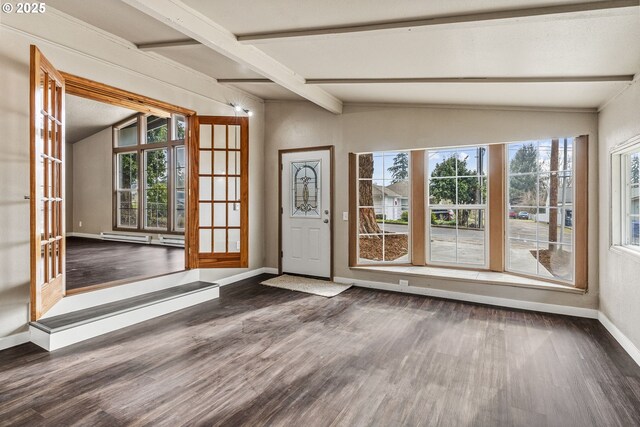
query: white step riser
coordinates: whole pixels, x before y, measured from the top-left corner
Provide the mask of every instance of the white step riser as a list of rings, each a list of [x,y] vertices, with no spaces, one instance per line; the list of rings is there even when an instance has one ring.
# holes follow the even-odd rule
[[[49,334],[37,328],[30,326],[31,341],[46,350],[52,351],[92,338],[170,313],[220,297],[218,287],[189,294],[106,318],[61,331]]]
[[[175,273],[154,278],[142,280],[124,285],[106,288],[89,292],[66,296],[46,313],[42,318],[47,318],[100,305],[122,300],[192,282],[200,280],[200,270],[195,269]]]

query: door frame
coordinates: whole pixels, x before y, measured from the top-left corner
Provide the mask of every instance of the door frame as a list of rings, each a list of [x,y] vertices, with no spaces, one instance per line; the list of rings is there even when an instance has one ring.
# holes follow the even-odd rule
[[[330,280],[334,280],[334,206],[334,202],[335,150],[334,145],[327,145],[323,146],[318,146],[278,150],[278,241],[278,274],[282,275],[282,215],[285,213],[282,205],[282,176],[283,166],[282,159],[284,154],[297,153],[313,151],[329,151],[330,163],[330,212],[329,216],[330,236]]]
[[[196,142],[194,129],[196,113],[195,111],[121,89],[62,71],[60,71],[66,82],[65,91],[67,95],[72,95],[133,110],[140,113],[162,115],[169,113],[185,115],[185,120],[188,124],[188,134],[185,139],[186,159],[194,149]],[[138,277],[99,284],[69,291],[65,290],[65,295],[77,294],[126,284],[140,280],[155,277],[160,277],[161,276]],[[184,271],[195,267],[190,257],[189,250],[190,229],[189,216],[185,214],[185,249],[184,254],[185,258]],[[186,189],[185,212],[188,212],[190,203],[190,188],[189,181],[185,180]],[[187,161],[187,176],[189,176],[192,165]]]

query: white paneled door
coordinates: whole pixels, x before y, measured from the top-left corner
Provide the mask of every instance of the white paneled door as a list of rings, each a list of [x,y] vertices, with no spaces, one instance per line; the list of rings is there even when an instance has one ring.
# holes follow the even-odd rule
[[[282,272],[296,274],[330,278],[331,274],[331,166],[332,157],[330,149],[320,149],[316,151],[283,152],[281,159],[281,218]]]

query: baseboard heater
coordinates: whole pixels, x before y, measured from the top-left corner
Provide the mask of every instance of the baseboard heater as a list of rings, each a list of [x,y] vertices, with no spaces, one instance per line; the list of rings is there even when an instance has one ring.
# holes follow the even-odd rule
[[[151,236],[147,235],[143,235],[125,234],[115,233],[101,232],[100,234],[102,239],[105,240],[124,242],[130,242],[146,244],[151,244]]]
[[[184,238],[173,236],[168,236],[160,235],[159,239],[160,243],[160,244],[168,246],[184,247]]]

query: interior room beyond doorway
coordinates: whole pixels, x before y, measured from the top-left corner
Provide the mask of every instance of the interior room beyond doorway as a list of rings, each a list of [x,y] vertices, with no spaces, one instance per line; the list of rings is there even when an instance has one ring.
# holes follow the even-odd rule
[[[66,212],[66,290],[71,293],[107,284],[113,284],[180,271],[185,268],[184,248],[186,155],[185,141],[186,117],[167,113],[165,117],[149,114],[73,95],[67,94],[65,99],[66,123],[66,166],[65,170]]]

